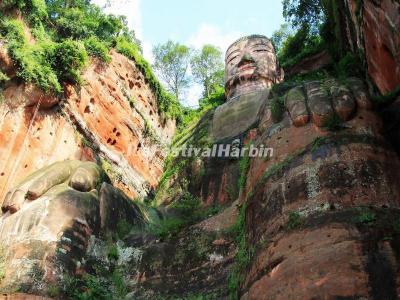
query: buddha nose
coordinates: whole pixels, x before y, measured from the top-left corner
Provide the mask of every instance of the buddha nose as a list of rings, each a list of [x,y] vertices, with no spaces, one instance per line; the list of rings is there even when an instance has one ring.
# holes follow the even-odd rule
[[[242,57],[240,61],[238,66],[240,67],[240,66],[245,64],[248,63],[254,63],[255,61],[253,57],[248,53],[245,53]]]

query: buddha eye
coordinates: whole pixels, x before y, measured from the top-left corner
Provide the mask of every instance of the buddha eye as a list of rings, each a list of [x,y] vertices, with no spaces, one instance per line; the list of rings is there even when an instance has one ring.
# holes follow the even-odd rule
[[[238,55],[237,55],[233,57],[228,61],[228,65],[229,63],[233,64],[233,61],[238,58]]]
[[[265,49],[257,49],[253,51],[257,52],[267,52],[267,50]]]

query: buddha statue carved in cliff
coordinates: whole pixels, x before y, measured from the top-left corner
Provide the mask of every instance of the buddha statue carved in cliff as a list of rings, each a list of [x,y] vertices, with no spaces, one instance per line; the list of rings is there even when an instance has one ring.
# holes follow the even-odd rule
[[[225,89],[226,97],[228,102],[238,97],[264,90],[269,90],[273,85],[283,82],[284,72],[280,67],[275,52],[274,48],[270,40],[264,36],[260,35],[253,35],[241,38],[232,44],[228,49],[226,53],[225,64]],[[346,121],[350,119],[356,108],[356,100],[361,107],[371,107],[365,95],[360,95],[359,99],[351,98],[349,89],[343,85],[340,86],[335,80],[332,80],[323,86],[317,82],[311,83],[308,87],[310,101],[306,104],[306,98],[299,94],[299,89],[293,90],[291,94],[299,97],[289,97],[284,104],[295,126],[300,126],[306,124],[312,115],[315,124],[320,127],[324,126],[324,121],[333,114],[336,114],[341,120]],[[334,99],[329,99],[327,93],[331,93]],[[358,80],[355,87],[362,85]]]
[[[266,145],[274,149],[273,158],[252,158],[246,177],[246,186],[241,190],[240,202],[245,209],[246,223],[246,245],[254,250],[254,255],[244,278],[240,285],[240,299],[297,299],[370,298],[380,286],[374,286],[371,279],[386,273],[394,283],[399,265],[396,254],[399,250],[399,237],[388,224],[387,232],[370,226],[382,217],[390,225],[399,218],[400,190],[398,183],[398,171],[400,164],[397,154],[385,138],[380,117],[373,111],[366,85],[362,79],[351,77],[339,79],[329,75],[316,79],[284,82],[271,42],[265,37],[255,35],[239,39],[229,47],[226,56],[226,102],[214,113],[213,128],[215,140],[224,142],[236,136],[244,136],[252,129],[253,134],[244,139],[255,146]],[[384,262],[371,265],[370,261],[377,257]],[[362,222],[362,216],[371,216],[372,222]],[[393,236],[392,243],[385,242],[385,235]],[[396,293],[394,285],[390,295]],[[252,121],[244,123],[245,118]]]

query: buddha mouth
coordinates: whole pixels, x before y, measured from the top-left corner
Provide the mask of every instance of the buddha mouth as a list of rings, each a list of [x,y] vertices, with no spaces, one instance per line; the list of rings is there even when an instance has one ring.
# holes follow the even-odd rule
[[[238,68],[238,72],[237,73],[239,74],[243,72],[245,72],[249,70],[254,70],[256,69],[256,65],[252,63],[248,63],[248,64],[243,65]]]

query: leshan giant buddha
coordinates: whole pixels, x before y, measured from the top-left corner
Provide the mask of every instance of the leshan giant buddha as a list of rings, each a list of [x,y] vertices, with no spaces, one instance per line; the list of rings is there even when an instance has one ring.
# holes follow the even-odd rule
[[[368,93],[362,80],[355,78],[340,80],[327,76],[318,80],[279,84],[284,80],[271,43],[267,38],[255,35],[238,40],[228,49],[226,57],[226,90],[227,102],[216,110],[213,121],[213,137],[219,143],[245,135],[252,127],[257,133],[251,138],[254,145],[266,145],[275,149],[273,159],[252,158],[246,178],[246,184],[241,193],[240,204],[245,211],[246,245],[253,255],[248,265],[242,272],[244,278],[238,282],[239,298],[244,299],[316,299],[360,298],[393,299],[398,297],[399,283],[397,254],[400,249],[400,239],[397,226],[399,217],[400,189],[398,182],[399,158],[382,134],[382,122],[376,113],[372,111]]]

